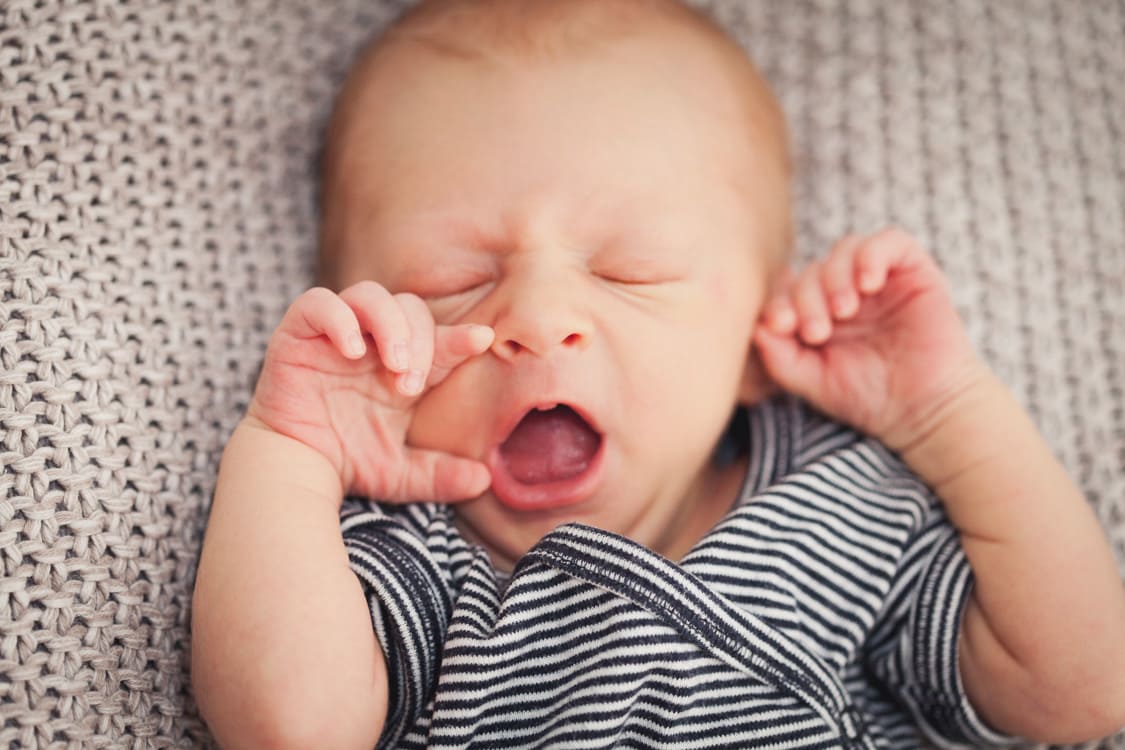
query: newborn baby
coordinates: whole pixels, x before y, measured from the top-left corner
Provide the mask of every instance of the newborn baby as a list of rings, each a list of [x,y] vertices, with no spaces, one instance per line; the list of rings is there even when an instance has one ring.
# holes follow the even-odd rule
[[[223,746],[350,747],[914,747],[919,729],[940,745],[1007,743],[1009,733],[1062,742],[1110,733],[1125,721],[1125,597],[1097,521],[1018,405],[972,350],[932,258],[898,229],[842,238],[824,260],[790,273],[789,162],[783,116],[767,85],[739,47],[700,13],[672,0],[431,0],[412,9],[359,57],[341,93],[327,137],[322,188],[322,284],[295,300],[272,338],[249,411],[226,448],[196,587],[192,673],[200,708]]]

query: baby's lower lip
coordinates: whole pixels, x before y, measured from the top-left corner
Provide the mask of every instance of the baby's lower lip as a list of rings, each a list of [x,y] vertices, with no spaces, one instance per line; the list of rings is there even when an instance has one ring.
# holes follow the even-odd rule
[[[583,502],[592,496],[600,484],[605,462],[605,442],[604,435],[597,451],[585,470],[578,474],[563,480],[532,484],[521,482],[510,473],[498,447],[494,448],[489,456],[488,465],[492,475],[492,492],[503,505],[517,511],[545,511],[576,505]]]

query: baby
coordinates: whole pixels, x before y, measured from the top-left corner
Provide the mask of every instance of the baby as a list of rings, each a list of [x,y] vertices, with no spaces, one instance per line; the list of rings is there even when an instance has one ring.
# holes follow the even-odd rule
[[[411,10],[359,58],[338,100],[323,161],[323,283],[295,300],[271,339],[251,405],[225,450],[194,594],[192,668],[198,706],[223,747],[918,747],[918,729],[940,746],[1003,744],[1017,736],[1062,743],[1108,734],[1125,723],[1125,594],[1096,519],[1017,403],[972,350],[935,262],[901,230],[843,237],[823,260],[790,274],[789,165],[783,116],[767,85],[738,46],[702,14],[672,0],[430,0]]]

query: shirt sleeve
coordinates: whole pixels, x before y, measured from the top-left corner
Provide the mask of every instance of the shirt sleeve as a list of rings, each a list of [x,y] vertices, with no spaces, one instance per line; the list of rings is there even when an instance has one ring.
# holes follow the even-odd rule
[[[350,566],[361,583],[369,608],[375,633],[384,652],[388,675],[388,707],[386,720],[378,747],[396,747],[404,734],[414,727],[429,705],[436,683],[442,647],[451,615],[452,599],[445,572],[423,538],[400,518],[388,515],[375,503],[349,498],[341,509],[341,528]]]
[[[932,497],[932,503],[919,528],[908,541],[898,571],[892,582],[888,603],[869,643],[868,664],[880,681],[911,714],[921,731],[939,748],[1006,746],[1018,741],[989,727],[977,713],[966,695],[960,673],[958,649],[962,616],[973,582],[972,572],[955,528],[948,522],[936,497]]]

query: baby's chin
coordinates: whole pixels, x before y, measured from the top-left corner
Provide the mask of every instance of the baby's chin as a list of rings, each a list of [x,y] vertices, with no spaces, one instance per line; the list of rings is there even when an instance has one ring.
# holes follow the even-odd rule
[[[558,526],[568,523],[582,523],[619,533],[623,532],[591,503],[531,511],[514,510],[504,503],[490,490],[480,497],[453,505],[455,525],[466,540],[481,547],[489,554],[493,564],[498,570],[510,572],[518,560],[533,548],[545,536]]]
[[[488,553],[494,568],[510,573],[516,562],[534,546],[536,542],[559,523],[555,523],[540,532],[527,523],[511,523],[498,519],[495,509],[503,507],[490,491],[477,498],[454,505],[454,524],[465,540],[482,548]]]

